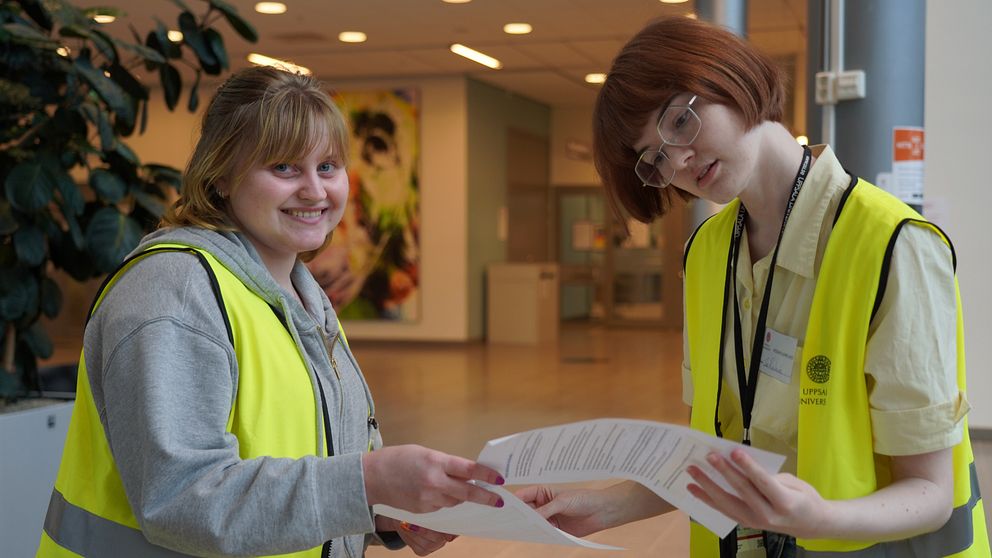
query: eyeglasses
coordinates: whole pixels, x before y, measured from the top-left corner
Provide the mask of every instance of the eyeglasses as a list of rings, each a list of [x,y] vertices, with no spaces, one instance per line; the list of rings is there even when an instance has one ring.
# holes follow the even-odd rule
[[[635,166],[635,172],[643,185],[658,188],[666,188],[674,178],[676,171],[670,159],[663,150],[666,145],[675,146],[689,146],[696,138],[701,128],[701,120],[692,107],[698,96],[694,95],[687,103],[678,105],[671,105],[666,108],[659,119],[657,126],[657,130],[662,143],[658,148],[645,150],[640,156]]]

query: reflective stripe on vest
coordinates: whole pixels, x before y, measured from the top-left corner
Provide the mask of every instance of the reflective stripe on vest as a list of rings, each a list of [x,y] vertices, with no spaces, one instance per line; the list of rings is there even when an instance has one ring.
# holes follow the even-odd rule
[[[813,485],[825,499],[850,499],[868,495],[891,481],[887,458],[875,459],[863,364],[868,329],[876,302],[877,286],[882,285],[893,242],[900,227],[907,223],[933,228],[947,242],[946,236],[900,201],[861,180],[847,192],[824,253],[813,298],[803,348],[800,389],[821,387],[825,392],[814,401],[799,404],[797,476]],[[727,293],[726,261],[738,199],[698,228],[688,244],[685,262],[686,324],[694,388],[691,427],[713,434],[716,430],[716,403],[719,392],[721,416],[738,411],[739,404],[726,386],[718,387],[720,357],[725,341],[721,332]],[[952,449],[955,482],[952,519],[939,531],[895,543],[799,539],[799,556],[990,556],[983,510],[974,473],[974,462],[965,418],[963,441]],[[697,524],[691,524],[692,557],[719,557],[717,537]],[[965,393],[963,329],[958,295],[958,388]]]
[[[300,348],[269,304],[251,291],[207,251],[170,244],[158,246],[127,261],[108,277],[91,310],[95,311],[103,297],[117,279],[133,265],[160,247],[189,252],[194,249],[217,288],[218,299],[223,304],[238,363],[238,386],[226,430],[238,437],[239,456],[243,459],[265,456],[299,458],[310,455],[326,455],[322,433],[323,420],[315,382]],[[143,535],[128,503],[90,390],[84,357],[81,353],[77,383],[77,395],[61,463],[37,557],[67,557],[63,550],[92,558],[124,556],[185,556],[150,543]],[[321,546],[286,555],[298,558],[320,556]],[[250,340],[265,339],[264,347]]]

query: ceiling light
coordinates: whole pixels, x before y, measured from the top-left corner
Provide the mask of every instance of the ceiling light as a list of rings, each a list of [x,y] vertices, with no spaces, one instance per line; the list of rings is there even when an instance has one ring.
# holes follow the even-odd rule
[[[339,34],[338,37],[339,40],[346,43],[361,43],[367,41],[367,36],[365,33],[358,31],[344,31]]]
[[[690,19],[698,19],[698,15],[696,13],[692,12],[685,14],[685,18],[686,17]]]
[[[803,135],[798,135],[800,136],[796,136],[796,138],[797,142],[801,145],[807,145],[809,144],[809,140],[807,136]]]
[[[461,4],[468,3],[472,0],[442,0],[443,2],[451,4]]]
[[[504,32],[508,34],[513,34],[517,35],[528,34],[532,32],[532,26],[527,23],[507,23],[503,28]]]
[[[98,14],[93,16],[93,20],[97,23],[104,24],[108,24],[113,22],[117,19],[115,16],[107,14]]]
[[[659,0],[663,3],[670,4],[675,4],[684,3],[688,1],[689,0]]]
[[[606,78],[606,74],[602,73],[589,73],[584,78],[587,83],[594,84],[601,84],[605,82]]]
[[[169,40],[173,42],[178,43],[182,41],[184,36],[183,33],[177,30],[169,30],[167,34]]]
[[[255,53],[248,54],[247,60],[252,63],[257,65],[270,66],[286,70],[292,72],[308,75],[312,74],[311,70],[305,67],[301,66],[282,60]]]
[[[263,14],[274,15],[286,13],[287,9],[286,4],[279,2],[257,2],[254,8],[256,12]]]
[[[501,61],[461,44],[455,43],[449,47],[452,52],[478,63],[493,69],[498,69],[502,68]]]

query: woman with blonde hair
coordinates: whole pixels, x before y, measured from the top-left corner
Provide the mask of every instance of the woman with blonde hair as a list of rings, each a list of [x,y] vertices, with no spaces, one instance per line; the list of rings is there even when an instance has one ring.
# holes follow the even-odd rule
[[[48,557],[279,555],[359,558],[370,541],[397,548],[405,543],[421,556],[442,547],[452,537],[371,514],[371,505],[381,503],[422,513],[466,501],[502,506],[497,496],[467,482],[473,479],[502,484],[496,472],[470,461],[418,446],[382,447],[373,400],[330,303],[302,261],[322,249],[340,220],[348,197],[346,126],[341,114],[316,79],[278,69],[256,67],[237,72],[221,85],[204,113],[201,135],[184,174],[181,196],[162,223],[106,281],[90,312],[79,369],[78,396],[38,555]]]

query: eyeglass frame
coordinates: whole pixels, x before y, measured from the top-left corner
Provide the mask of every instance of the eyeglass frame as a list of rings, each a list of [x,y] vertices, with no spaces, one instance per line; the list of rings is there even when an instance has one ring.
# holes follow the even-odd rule
[[[634,168],[635,175],[642,181],[642,187],[651,187],[661,189],[667,188],[672,182],[677,173],[674,169],[669,179],[662,184],[658,185],[652,184],[644,180],[637,172],[638,165],[646,154],[653,153],[656,161],[659,154],[663,159],[671,163],[671,159],[663,150],[665,146],[669,146],[683,147],[690,146],[698,136],[702,126],[702,119],[694,109],[692,105],[696,102],[699,96],[695,94],[684,104],[670,105],[666,107],[659,117],[656,127],[658,135],[662,142],[656,149],[645,149],[639,156]],[[692,138],[685,142],[673,142],[667,141],[662,133],[662,125],[669,110],[685,107],[689,111],[700,124]],[[655,168],[659,175],[663,177],[656,162],[650,165]]]

